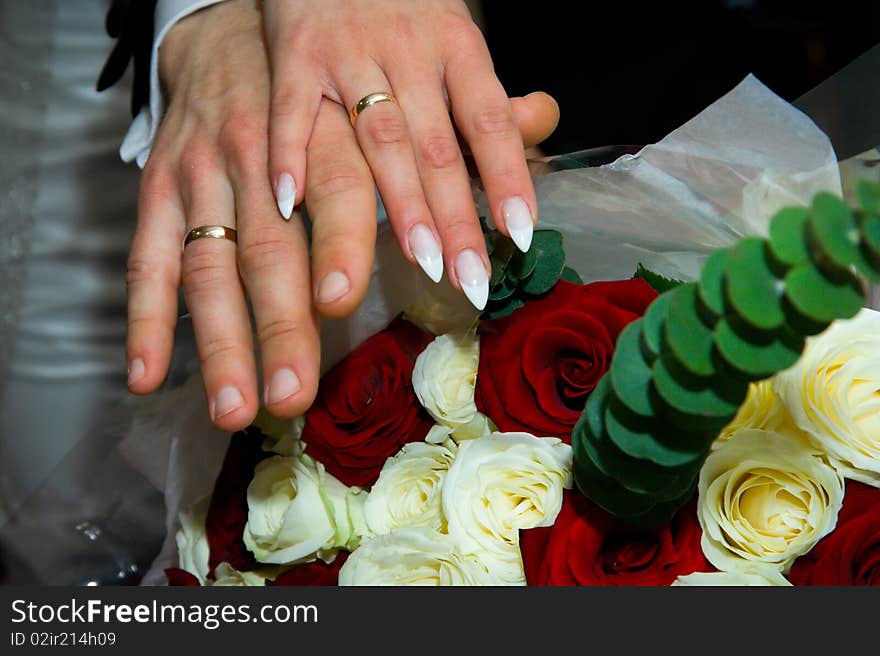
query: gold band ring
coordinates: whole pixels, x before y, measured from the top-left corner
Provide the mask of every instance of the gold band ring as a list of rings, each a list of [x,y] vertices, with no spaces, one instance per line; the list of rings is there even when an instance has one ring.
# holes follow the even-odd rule
[[[362,98],[350,111],[350,118],[353,125],[354,125],[359,114],[369,107],[380,102],[397,102],[391,93],[385,92],[378,92],[376,93],[372,93]]]
[[[205,237],[224,239],[234,242],[233,243],[237,242],[237,230],[220,225],[209,225],[207,226],[201,226],[194,228],[187,234],[183,244],[184,248],[193,241]]]

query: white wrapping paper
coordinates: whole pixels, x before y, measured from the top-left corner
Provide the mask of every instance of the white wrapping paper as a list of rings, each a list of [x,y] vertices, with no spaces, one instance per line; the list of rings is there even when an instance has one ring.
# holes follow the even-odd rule
[[[553,227],[564,233],[568,262],[586,280],[630,278],[639,263],[667,276],[694,280],[703,259],[716,249],[726,247],[744,235],[765,234],[770,215],[785,204],[806,203],[821,189],[841,194],[839,168],[829,139],[805,116],[750,76],[725,96],[658,143],[602,167],[560,171],[536,178],[541,227]],[[147,584],[164,584],[163,568],[177,565],[174,541],[178,512],[200,496],[210,492],[229,440],[211,427],[200,382],[195,372],[189,382],[157,399],[146,401],[120,447],[126,460],[165,494],[167,535],[163,549],[143,581]],[[322,363],[325,371],[362,341],[383,327],[413,299],[433,285],[402,258],[387,224],[380,231],[374,275],[365,303],[353,318],[323,323]]]

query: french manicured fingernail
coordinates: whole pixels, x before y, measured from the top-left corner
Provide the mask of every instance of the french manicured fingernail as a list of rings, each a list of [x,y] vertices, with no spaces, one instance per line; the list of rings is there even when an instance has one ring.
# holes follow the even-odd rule
[[[296,188],[294,178],[288,173],[284,172],[279,175],[276,186],[276,197],[278,209],[285,220],[289,220],[292,215],[296,194]]]
[[[504,201],[502,205],[502,211],[507,229],[511,238],[519,249],[523,252],[528,252],[532,240],[533,232],[533,218],[530,210],[526,202],[521,197],[513,197]]]
[[[482,260],[473,249],[465,249],[458,254],[455,264],[455,271],[462,289],[469,301],[479,310],[485,309],[489,291],[489,278]]]
[[[441,248],[431,230],[423,224],[418,224],[409,231],[409,244],[414,256],[421,267],[431,280],[436,283],[440,281],[443,273],[443,261]]]
[[[289,368],[283,368],[276,371],[272,376],[265,394],[265,403],[269,405],[277,403],[293,395],[301,389],[301,384],[299,379],[295,373]]]
[[[347,276],[343,273],[339,271],[333,271],[325,276],[319,284],[317,291],[317,301],[323,304],[332,302],[340,298],[350,290],[350,282]]]
[[[129,362],[127,374],[127,382],[129,386],[133,385],[143,378],[146,372],[145,369],[145,364],[141,358],[135,358]]]
[[[244,401],[240,392],[235,387],[229,386],[225,386],[218,392],[211,405],[211,411],[212,421],[220,418],[234,411],[243,405]]]

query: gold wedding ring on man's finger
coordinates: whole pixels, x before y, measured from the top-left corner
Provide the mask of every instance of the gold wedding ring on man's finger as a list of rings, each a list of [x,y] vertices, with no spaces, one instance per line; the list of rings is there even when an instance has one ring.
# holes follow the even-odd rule
[[[206,237],[218,239],[224,239],[237,243],[237,232],[235,229],[220,225],[208,225],[196,227],[189,231],[186,236],[183,245],[184,248],[193,241]]]
[[[354,126],[359,115],[362,112],[367,108],[375,104],[382,102],[397,102],[391,93],[385,92],[377,92],[369,94],[361,99],[350,111],[350,117],[352,125]]]

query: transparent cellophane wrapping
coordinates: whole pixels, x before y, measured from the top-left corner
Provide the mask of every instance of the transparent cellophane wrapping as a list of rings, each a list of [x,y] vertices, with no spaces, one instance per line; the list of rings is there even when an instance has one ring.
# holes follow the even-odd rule
[[[824,190],[839,194],[853,186],[844,180],[830,141],[811,120],[751,77],[658,143],[639,149],[621,147],[622,156],[598,166],[595,159],[614,149],[577,153],[532,162],[542,227],[562,231],[568,262],[586,281],[631,278],[639,263],[669,278],[694,280],[705,257],[747,235],[766,235],[769,217],[782,206],[809,203],[814,194]],[[211,491],[230,437],[212,428],[193,350],[189,322],[181,322],[173,370],[163,391],[147,399],[134,399],[126,408],[108,409],[108,436],[77,448],[80,462],[89,458],[92,475],[71,481],[63,466],[34,504],[6,529],[46,582],[138,580],[146,584],[164,584],[163,568],[178,564],[174,539],[180,511]],[[392,317],[414,304],[434,304],[437,319],[442,325],[445,304],[462,302],[444,281],[437,287],[403,258],[386,222],[380,229],[372,281],[364,304],[351,318],[322,323],[322,368],[324,372],[365,339],[385,326]],[[80,565],[81,575],[41,568],[40,557],[57,569],[86,561],[96,568],[93,577]],[[36,541],[47,546],[34,552],[27,547]],[[482,216],[489,216],[481,196],[477,193]],[[851,178],[863,173],[854,169],[844,169]],[[97,525],[97,537],[84,535]],[[878,304],[874,289],[869,303]],[[866,166],[866,175],[877,174]]]

